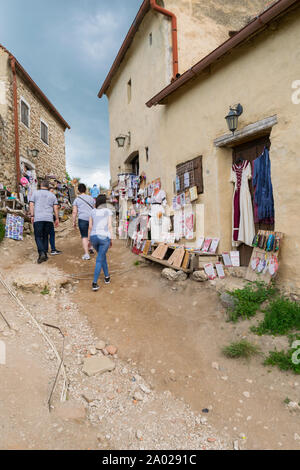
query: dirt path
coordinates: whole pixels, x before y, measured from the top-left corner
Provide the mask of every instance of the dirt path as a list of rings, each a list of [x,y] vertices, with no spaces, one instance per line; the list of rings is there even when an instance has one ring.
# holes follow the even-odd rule
[[[65,274],[92,277],[94,261],[82,262],[79,235],[66,229],[57,239],[58,248],[63,249],[64,255],[50,259],[46,265],[37,266],[33,241],[29,239],[21,245],[7,240],[0,249],[2,257],[1,272],[11,285],[15,284],[19,296],[40,323],[46,322],[59,326],[67,331],[65,358],[70,383],[69,394],[71,416],[60,410],[59,397],[60,383],[54,398],[54,411],[50,414],[46,403],[58,368],[51,352],[27,318],[21,314],[6,293],[0,289],[2,311],[13,324],[15,331],[11,334],[0,321],[0,339],[5,340],[8,350],[8,361],[6,367],[0,367],[2,386],[0,390],[0,448],[55,449],[233,449],[233,442],[238,441],[240,449],[299,449],[299,414],[291,414],[283,402],[286,397],[299,402],[299,384],[295,375],[265,368],[260,357],[249,362],[228,360],[221,355],[221,348],[231,341],[245,337],[257,342],[265,352],[282,344],[282,340],[269,337],[258,338],[249,333],[249,321],[233,325],[226,322],[225,312],[214,289],[206,284],[199,284],[189,280],[182,283],[170,283],[160,277],[161,268],[147,265],[134,266],[137,259],[121,241],[115,242],[108,256],[113,281],[108,287],[101,283],[101,290],[95,294],[91,290],[91,279],[72,282],[64,288],[54,284]],[[100,339],[117,346],[116,369],[111,373],[89,378],[82,373],[82,363],[92,346]],[[60,351],[61,340],[54,331],[48,332]],[[51,286],[48,296],[40,294],[47,279]],[[149,390],[137,400],[133,398],[142,390]]]
[[[226,322],[225,311],[219,302],[217,292],[205,285],[189,281],[179,284],[170,283],[160,277],[161,268],[151,266],[134,266],[137,257],[125,248],[124,242],[116,241],[109,255],[110,269],[124,274],[112,274],[112,284],[108,286],[101,285],[99,293],[91,293],[91,280],[80,281],[72,298],[88,318],[90,323],[100,337],[104,335],[119,348],[119,358],[135,365],[151,386],[160,391],[167,390],[190,405],[197,413],[209,407],[208,421],[221,433],[229,434],[232,441],[239,440],[242,449],[299,449],[299,416],[290,413],[284,403],[286,397],[298,402],[300,398],[300,385],[298,376],[263,367],[261,357],[248,362],[228,360],[221,355],[221,348],[230,342],[245,337],[257,343],[266,352],[282,345],[285,340],[268,337],[259,338],[249,332],[249,321],[233,325]],[[93,273],[94,261],[83,263],[80,259],[80,242],[74,234],[62,246],[65,255],[54,260],[55,265],[70,273]],[[218,370],[212,367],[212,363],[218,363]]]

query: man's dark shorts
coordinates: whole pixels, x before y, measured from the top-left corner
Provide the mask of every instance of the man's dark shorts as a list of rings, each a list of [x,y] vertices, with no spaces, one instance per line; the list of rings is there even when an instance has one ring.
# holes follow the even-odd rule
[[[78,221],[78,226],[81,234],[81,238],[88,238],[89,221],[85,221],[80,219]]]

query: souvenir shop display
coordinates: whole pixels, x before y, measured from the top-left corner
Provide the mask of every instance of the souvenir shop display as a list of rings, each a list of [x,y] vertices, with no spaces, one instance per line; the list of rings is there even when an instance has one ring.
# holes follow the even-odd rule
[[[223,264],[219,262],[216,263],[216,268],[217,274],[220,280],[221,279],[225,279],[225,274]]]
[[[198,193],[197,186],[193,186],[195,187],[190,188],[189,192],[190,194],[190,201],[193,202],[197,200],[198,200]]]
[[[12,240],[21,241],[23,240],[23,236],[24,218],[19,216],[16,216],[11,214],[7,214],[6,220],[5,233],[5,238],[14,239]]]
[[[265,147],[263,154],[253,162],[253,177],[254,199],[254,215],[255,223],[270,225],[274,225],[275,213],[273,191],[271,176],[271,163],[269,154],[269,150]]]
[[[232,265],[232,267],[240,267],[240,252],[238,251],[231,251],[230,254],[231,261]]]
[[[209,249],[209,253],[211,254],[215,254],[217,251],[219,245],[220,239],[218,238],[214,238],[214,240],[213,238]]]
[[[223,252],[222,254],[223,262],[226,268],[227,267],[232,267],[232,262],[231,257],[229,252]]]
[[[217,276],[215,271],[214,266],[212,263],[209,263],[205,265],[204,268],[206,274],[210,280],[215,280]]]
[[[260,230],[253,240],[253,252],[246,275],[246,279],[253,282],[259,280],[269,283],[273,277],[277,274],[279,267],[279,259],[281,246],[283,237],[283,233],[279,232],[266,231]]]
[[[212,242],[212,239],[210,238],[206,238],[205,240],[201,251],[204,253],[208,253]]]
[[[235,184],[233,199],[233,236],[232,234],[233,242],[233,246],[238,246],[242,243],[251,247],[255,232],[254,217],[253,210],[252,199],[249,187],[249,181],[252,177],[251,165],[249,161],[244,160],[240,160],[232,166],[231,177],[231,182]]]
[[[193,240],[194,236],[194,216],[193,209],[191,204],[184,206],[184,236],[186,240]]]

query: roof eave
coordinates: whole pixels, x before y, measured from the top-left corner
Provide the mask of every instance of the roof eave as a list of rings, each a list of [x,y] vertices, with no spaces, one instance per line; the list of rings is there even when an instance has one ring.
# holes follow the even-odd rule
[[[147,108],[159,104],[163,104],[163,101],[173,93],[188,82],[197,76],[211,65],[224,56],[233,49],[241,44],[252,36],[258,33],[265,28],[268,23],[285,12],[291,7],[299,2],[299,0],[277,0],[279,1],[269,7],[269,8],[259,15],[243,28],[235,35],[223,43],[217,48],[193,66],[183,74],[177,80],[166,87],[157,94],[146,103]]]
[[[111,83],[113,78],[119,67],[126,54],[126,53],[130,46],[138,29],[144,18],[150,9],[150,0],[144,0],[134,21],[132,24],[130,29],[126,36],[118,53],[108,74],[98,94],[98,98],[102,98],[107,91]]]

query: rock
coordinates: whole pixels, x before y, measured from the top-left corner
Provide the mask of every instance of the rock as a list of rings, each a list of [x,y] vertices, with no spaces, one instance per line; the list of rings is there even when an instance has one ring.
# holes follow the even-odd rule
[[[207,441],[211,443],[216,442],[216,439],[214,438],[208,438]]]
[[[298,433],[295,433],[294,436],[294,440],[300,440],[300,437]]]
[[[90,354],[93,356],[95,356],[97,353],[97,349],[93,346],[94,347],[90,347],[89,350]]]
[[[146,385],[142,384],[141,383],[140,388],[145,394],[150,394],[151,392],[151,391]]]
[[[109,353],[107,354],[114,355],[116,354],[118,350],[117,347],[113,346],[114,345],[110,345],[106,347],[106,351]]]
[[[197,282],[204,282],[208,281],[208,277],[204,271],[195,271],[192,276],[192,280],[196,281]]]
[[[116,365],[112,360],[107,357],[102,356],[93,356],[95,357],[88,358],[84,360],[83,368],[82,370],[86,375],[91,376],[98,374],[102,374],[106,372],[109,372],[115,369]]]
[[[239,442],[237,439],[235,442],[234,440],[233,446],[234,450],[238,451],[239,449]]]
[[[176,271],[172,269],[168,268],[164,268],[162,272],[162,277],[168,280],[176,282],[181,281],[186,281],[188,277],[187,274],[182,271]]]
[[[246,391],[244,393],[243,391],[243,396],[247,398],[250,398],[250,393]]]
[[[288,403],[287,408],[291,411],[300,411],[300,407],[298,403],[296,402],[292,402],[292,401]]]
[[[55,405],[54,413],[56,416],[64,420],[70,420],[79,423],[83,422],[86,418],[86,410],[84,406],[74,401],[66,401],[68,402],[60,403],[56,406]]]
[[[136,437],[138,440],[142,440],[143,435],[141,431],[139,430],[138,429],[136,433]]]
[[[133,399],[137,401],[144,401],[144,399],[143,395],[139,392],[134,392]]]
[[[218,370],[219,370],[219,364],[217,362],[213,362],[212,364],[212,368]]]
[[[200,423],[203,425],[207,424],[208,421],[207,418],[203,417],[201,418],[200,419]]]
[[[107,344],[103,341],[99,341],[96,345],[96,349],[101,351],[101,350],[105,349],[106,345]]]
[[[236,304],[236,300],[234,297],[227,293],[223,293],[220,297],[220,300],[222,304],[225,308],[228,308],[232,310],[235,308]]]
[[[249,268],[245,267],[234,267],[230,268],[226,268],[229,275],[233,277],[238,278],[244,279],[246,275],[247,269]]]

